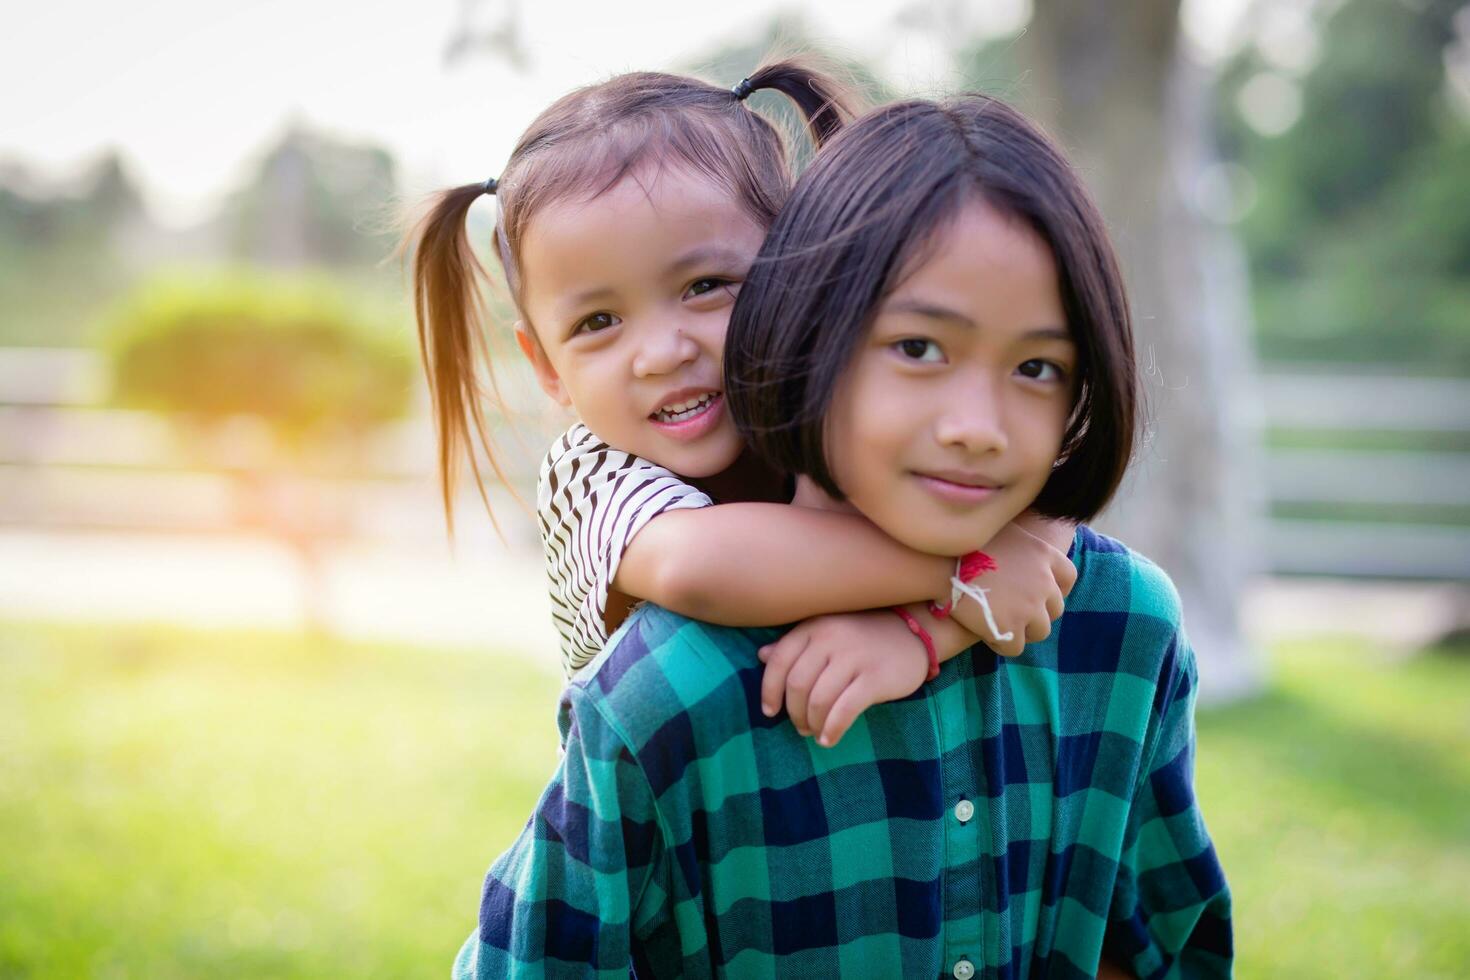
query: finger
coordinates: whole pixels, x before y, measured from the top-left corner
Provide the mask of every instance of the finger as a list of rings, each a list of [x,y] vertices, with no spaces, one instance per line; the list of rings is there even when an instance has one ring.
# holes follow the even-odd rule
[[[837,699],[852,682],[857,673],[855,668],[846,663],[834,660],[830,662],[812,687],[807,704],[806,720],[808,729],[813,732],[821,732],[824,728],[830,710]]]
[[[1064,597],[1069,594],[1077,581],[1078,573],[1076,566],[1063,554],[1060,558],[1054,559],[1052,564],[1054,577]]]
[[[828,663],[828,654],[819,648],[811,648],[791,667],[786,680],[785,696],[787,712],[798,732],[805,736],[812,733],[807,721],[808,699],[813,686]]]
[[[1054,622],[1061,618],[1065,610],[1065,603],[1062,595],[1059,591],[1055,591],[1047,597],[1045,605],[1047,617],[1049,621]]]
[[[866,685],[859,680],[854,680],[839,696],[828,713],[818,741],[821,746],[829,748],[835,746],[848,731],[859,715],[874,703]]]
[[[780,710],[790,668],[805,647],[807,641],[804,633],[793,631],[774,644],[767,660],[761,687],[761,700],[763,713],[768,717],[774,717]]]
[[[1038,643],[1048,638],[1051,633],[1051,621],[1040,618],[1033,618],[1027,625],[1024,636],[1026,643]]]
[[[1025,641],[1023,635],[1015,634],[1012,639],[1004,641],[997,640],[992,637],[986,641],[986,645],[999,655],[1006,657],[1017,657],[1024,649]]]

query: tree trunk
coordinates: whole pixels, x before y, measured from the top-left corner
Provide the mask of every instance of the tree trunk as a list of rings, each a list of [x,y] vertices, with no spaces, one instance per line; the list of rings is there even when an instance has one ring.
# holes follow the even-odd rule
[[[1198,657],[1204,697],[1220,700],[1253,691],[1261,681],[1260,660],[1247,646],[1240,629],[1238,600],[1255,552],[1251,540],[1262,495],[1253,460],[1254,428],[1241,409],[1259,404],[1248,392],[1251,379],[1244,263],[1228,232],[1199,215],[1191,192],[1212,157],[1208,118],[1209,80],[1179,49],[1179,0],[1035,0],[1033,18],[1016,52],[1028,72],[1022,84],[1026,106],[1068,150],[1108,220],[1129,284],[1145,403],[1144,427],[1129,479],[1101,525],[1159,563],[1171,575],[1183,598],[1187,630]]]

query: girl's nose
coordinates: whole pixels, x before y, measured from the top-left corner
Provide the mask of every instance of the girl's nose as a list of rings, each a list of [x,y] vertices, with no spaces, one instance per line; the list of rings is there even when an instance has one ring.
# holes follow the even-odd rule
[[[633,374],[639,378],[654,377],[671,373],[696,359],[699,354],[699,345],[676,326],[652,330],[640,345],[633,361]]]
[[[944,394],[944,400],[936,426],[936,437],[941,444],[961,449],[972,455],[1003,453],[1008,445],[1002,401],[992,384],[972,382],[962,385],[952,385]]]

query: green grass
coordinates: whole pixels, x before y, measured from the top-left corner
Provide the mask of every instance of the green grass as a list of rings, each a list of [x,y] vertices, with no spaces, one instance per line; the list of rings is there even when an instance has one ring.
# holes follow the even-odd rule
[[[271,634],[182,632],[173,630],[18,626],[0,625],[0,976],[140,978],[259,977],[444,977],[457,947],[473,928],[482,872],[518,831],[555,764],[555,677],[494,656],[324,643]]]
[[[441,977],[473,922],[483,868],[515,835],[555,762],[555,677],[518,662],[480,653],[308,641],[278,634],[0,624],[0,977]],[[1199,791],[1235,894],[1241,977],[1461,977],[1470,954],[1470,656],[1432,655],[1397,664],[1356,642],[1317,642],[1278,649],[1272,690],[1252,703],[1200,713]]]
[[[1470,966],[1470,657],[1470,650],[1431,652],[1400,663],[1360,642],[1320,640],[1287,645],[1275,652],[1272,689],[1252,702],[1200,712],[1196,789],[1232,887],[1241,977],[1277,978],[1464,977]]]

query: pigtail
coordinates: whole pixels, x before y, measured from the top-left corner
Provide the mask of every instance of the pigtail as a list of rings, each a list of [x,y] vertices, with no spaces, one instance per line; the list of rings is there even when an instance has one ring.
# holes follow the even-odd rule
[[[478,491],[498,531],[481,472],[479,454],[482,450],[497,478],[507,486],[511,485],[493,450],[480,398],[488,394],[500,405],[487,347],[482,282],[489,278],[472,250],[465,227],[470,205],[495,187],[492,182],[465,185],[441,192],[432,201],[427,212],[406,237],[402,248],[413,252],[412,285],[420,351],[425,368],[437,438],[438,469],[447,523],[452,536],[454,491],[461,455],[468,457]],[[479,383],[479,367],[483,363],[492,385],[488,392]]]
[[[751,92],[762,90],[776,90],[791,99],[803,116],[814,146],[820,148],[848,122],[855,116],[859,100],[853,87],[838,81],[833,71],[797,58],[787,58],[762,66],[735,88],[734,93],[738,99]]]

